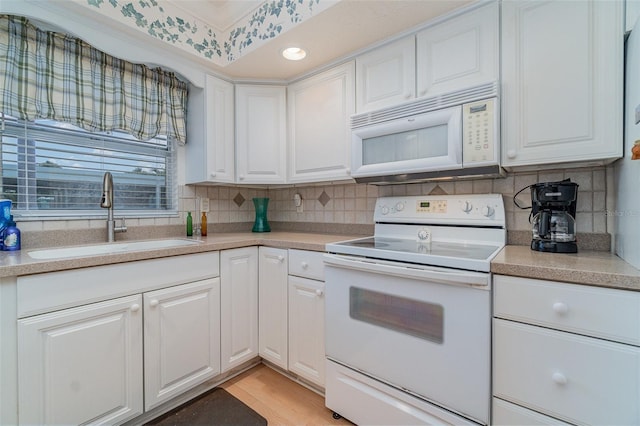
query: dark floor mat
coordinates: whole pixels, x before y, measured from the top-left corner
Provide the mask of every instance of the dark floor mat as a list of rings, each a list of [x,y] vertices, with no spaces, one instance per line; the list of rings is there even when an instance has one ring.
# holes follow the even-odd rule
[[[147,423],[148,426],[194,426],[198,425],[207,426],[229,425],[256,426],[263,426],[267,425],[267,421],[261,416],[245,404],[221,388],[214,388],[198,397]]]

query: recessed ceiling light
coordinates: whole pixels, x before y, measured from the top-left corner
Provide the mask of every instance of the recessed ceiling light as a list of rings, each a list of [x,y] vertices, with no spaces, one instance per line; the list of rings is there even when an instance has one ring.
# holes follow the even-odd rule
[[[288,47],[290,48],[285,48],[282,52],[283,57],[289,60],[295,61],[300,60],[306,57],[306,51],[301,48],[297,47]]]

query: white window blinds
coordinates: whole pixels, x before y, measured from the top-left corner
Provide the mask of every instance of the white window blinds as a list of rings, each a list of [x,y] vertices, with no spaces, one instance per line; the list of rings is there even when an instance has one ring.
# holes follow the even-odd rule
[[[102,192],[102,178],[105,171],[110,171],[113,175],[115,191],[114,207],[119,215],[136,216],[171,214],[177,212],[174,154],[171,144],[163,137],[157,137],[148,141],[140,141],[125,133],[115,132],[91,133],[71,125],[48,120],[22,121],[5,117],[1,138],[2,152],[1,197],[12,199],[13,207],[20,217],[37,216],[81,216],[104,215],[99,205]]]

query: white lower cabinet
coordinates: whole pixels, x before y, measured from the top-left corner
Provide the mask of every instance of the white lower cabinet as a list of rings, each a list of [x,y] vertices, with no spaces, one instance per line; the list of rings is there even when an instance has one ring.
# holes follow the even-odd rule
[[[573,424],[616,424],[623,425],[640,424],[640,293],[541,280],[496,276],[494,281],[493,420],[493,424],[556,424],[561,421]]]
[[[119,424],[131,419],[220,373],[220,281],[218,277],[218,253],[214,252],[17,277],[18,424],[24,425]]]
[[[221,371],[225,372],[258,356],[258,246],[235,249],[225,250],[220,253],[221,303]]]
[[[325,369],[324,324],[324,282],[322,253],[313,251],[260,247],[259,313],[260,335],[259,340],[260,356],[271,363],[298,376],[320,387],[324,387]]]
[[[287,291],[288,261],[287,250],[283,249],[267,247],[259,247],[259,356],[284,369],[288,369],[288,322]]]
[[[18,321],[18,352],[19,424],[27,425],[78,424],[111,424],[120,423],[143,413],[143,376],[142,295],[134,295],[27,318]]]
[[[184,392],[188,389],[220,373],[220,278],[215,278],[151,292],[143,294],[144,316],[144,348],[145,410],[149,410],[162,403]]]
[[[289,317],[289,370],[306,379],[324,388],[325,380],[324,304],[324,282],[289,275],[289,301],[288,305]]]

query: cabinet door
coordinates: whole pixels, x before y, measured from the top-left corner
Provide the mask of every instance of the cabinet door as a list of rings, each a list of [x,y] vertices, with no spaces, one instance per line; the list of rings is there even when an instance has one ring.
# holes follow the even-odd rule
[[[416,37],[417,49],[417,97],[433,95],[489,82],[498,81],[499,63],[499,2],[489,4],[428,28],[418,33]]]
[[[247,247],[238,249],[228,250],[220,252],[221,308],[221,371],[224,372],[258,356],[258,247]]]
[[[577,2],[557,1],[511,1],[502,3],[502,158],[504,166],[516,166],[598,160],[609,161],[622,156],[623,24],[623,2],[606,2],[594,0]]]
[[[393,105],[413,99],[415,95],[415,41],[414,36],[409,36],[360,56],[356,58],[356,108],[358,113],[374,110]]]
[[[324,282],[306,279],[289,275],[289,370],[310,381],[320,386],[324,386],[325,376],[325,346],[324,317]]]
[[[288,347],[287,282],[287,276],[288,267],[287,250],[267,247],[259,247],[259,356],[286,370],[288,366]]]
[[[120,423],[143,413],[143,380],[142,371],[143,349],[141,295],[135,295],[26,318],[18,321],[18,344],[19,418],[20,424],[108,424]]]
[[[286,88],[281,86],[270,86],[236,85],[236,123],[237,179],[238,183],[255,183],[259,184],[278,183],[285,183],[286,153]]]
[[[205,79],[205,87],[201,89],[195,88],[190,91],[189,101],[188,142],[186,146],[186,159],[185,178],[187,184],[207,182],[234,182],[235,163],[234,90],[233,84],[217,78],[207,75]]]
[[[355,112],[354,97],[354,63],[350,62],[289,86],[288,91],[289,161],[289,181],[294,183],[350,179],[350,163],[351,137],[349,118]]]
[[[144,307],[145,410],[149,410],[169,399],[220,373],[220,278],[215,278],[146,293],[143,297]]]

